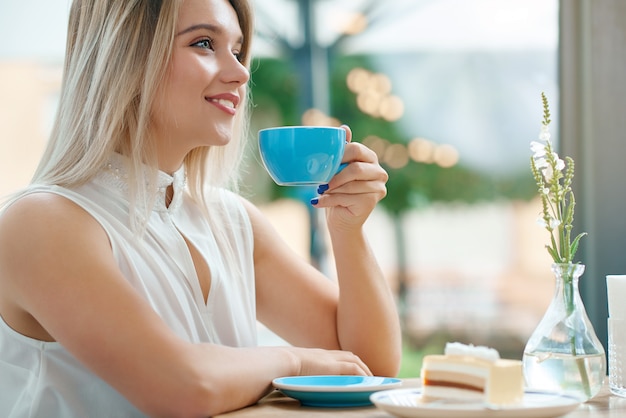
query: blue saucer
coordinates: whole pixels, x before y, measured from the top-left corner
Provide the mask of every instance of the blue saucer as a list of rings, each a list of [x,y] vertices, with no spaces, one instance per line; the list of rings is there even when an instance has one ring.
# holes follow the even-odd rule
[[[294,376],[274,379],[273,385],[287,396],[299,400],[301,404],[305,406],[334,408],[341,407],[355,407],[372,405],[370,395],[375,392],[400,386],[402,382],[400,379],[374,376],[325,376]]]

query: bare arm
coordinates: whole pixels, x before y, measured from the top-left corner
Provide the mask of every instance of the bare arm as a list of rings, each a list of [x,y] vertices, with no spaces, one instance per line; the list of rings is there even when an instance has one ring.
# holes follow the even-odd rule
[[[363,234],[363,224],[377,203],[385,194],[386,174],[378,164],[374,153],[359,144],[351,144],[346,150],[344,161],[352,163],[329,183],[329,190],[319,198],[318,207],[327,207],[328,222],[337,267],[338,283],[332,282],[289,250],[259,212],[249,204],[248,208],[255,231],[255,261],[257,277],[257,301],[259,318],[291,343],[302,346],[313,346],[351,351],[360,357],[374,374],[388,376],[397,374],[401,355],[401,334],[394,298]]]
[[[346,352],[309,350],[290,348],[232,348],[209,344],[192,344],[177,337],[143,299],[133,289],[118,270],[106,235],[98,223],[77,205],[59,196],[35,193],[14,203],[0,218],[0,315],[17,331],[35,338],[58,341],[80,361],[115,388],[146,414],[158,416],[208,416],[252,404],[268,391],[272,378],[308,372],[324,374],[365,374],[368,370],[357,358]]]
[[[326,216],[333,249],[340,288],[337,325],[339,331],[341,346],[349,350],[360,350],[365,346],[368,354],[359,354],[373,370],[385,370],[388,375],[396,375],[401,359],[401,332],[395,299],[373,254],[363,231],[363,225],[376,205],[386,194],[387,173],[380,167],[375,153],[361,144],[348,144],[343,159],[350,164],[330,181],[329,188],[319,199],[318,208],[326,208]],[[348,129],[348,138],[352,137]]]

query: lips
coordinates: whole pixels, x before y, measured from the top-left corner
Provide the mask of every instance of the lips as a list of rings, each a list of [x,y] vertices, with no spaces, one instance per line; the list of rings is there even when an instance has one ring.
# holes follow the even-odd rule
[[[206,100],[211,103],[215,104],[216,106],[229,113],[234,113],[240,101],[239,97],[236,95],[228,93],[217,95],[215,96],[207,97]]]

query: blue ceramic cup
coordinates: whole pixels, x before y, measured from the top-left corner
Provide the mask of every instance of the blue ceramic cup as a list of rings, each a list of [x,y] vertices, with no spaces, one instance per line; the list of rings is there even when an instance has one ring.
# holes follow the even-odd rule
[[[346,142],[346,133],[344,128],[312,126],[287,126],[259,130],[259,148],[262,161],[271,178],[279,185],[316,185],[328,183],[333,176],[343,168],[341,162]]]

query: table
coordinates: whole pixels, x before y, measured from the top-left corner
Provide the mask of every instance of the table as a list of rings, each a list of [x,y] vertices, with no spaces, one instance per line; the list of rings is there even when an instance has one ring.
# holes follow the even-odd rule
[[[299,402],[283,395],[279,391],[274,391],[262,399],[255,405],[240,410],[216,416],[223,418],[278,418],[282,417],[305,418],[350,418],[389,418],[393,416],[373,406],[356,408],[313,408],[300,406]],[[591,400],[582,404],[576,410],[564,415],[564,418],[617,418],[626,417],[626,399],[609,393],[607,382],[605,385],[599,394]],[[419,385],[419,379],[403,379],[403,387],[415,387]]]

